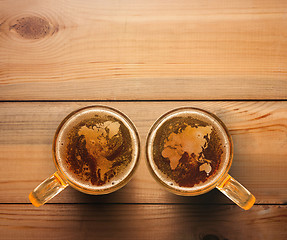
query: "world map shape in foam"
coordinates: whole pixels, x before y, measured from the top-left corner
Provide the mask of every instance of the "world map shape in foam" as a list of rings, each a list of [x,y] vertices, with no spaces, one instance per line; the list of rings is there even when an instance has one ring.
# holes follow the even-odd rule
[[[190,156],[195,156],[196,161],[201,161],[204,163],[200,167],[199,171],[205,171],[208,175],[211,170],[210,164],[206,163],[202,152],[208,146],[208,142],[210,135],[212,131],[212,126],[207,126],[203,127],[203,126],[192,127],[188,125],[185,129],[178,133],[172,132],[164,142],[164,148],[162,152],[162,157],[170,159],[170,166],[172,170],[176,169],[183,154],[186,153],[189,155],[190,160],[195,159]],[[200,160],[200,156],[204,158]]]
[[[86,126],[82,126],[78,133],[79,136],[84,135],[86,142],[86,148],[89,154],[94,157],[97,165],[97,169],[100,169],[100,176],[103,181],[104,175],[110,170],[113,164],[113,161],[110,161],[106,158],[116,150],[110,147],[110,141],[115,135],[119,134],[120,125],[121,124],[117,122],[108,121],[89,128]]]

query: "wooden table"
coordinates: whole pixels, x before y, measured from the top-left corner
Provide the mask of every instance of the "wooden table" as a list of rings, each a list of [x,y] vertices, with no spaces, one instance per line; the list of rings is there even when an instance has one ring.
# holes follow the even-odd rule
[[[86,1],[40,0],[14,1],[2,0],[0,4],[0,120],[0,239],[199,239],[209,240],[260,239],[286,239],[287,209],[287,176],[287,0],[230,1],[216,0],[174,1],[150,0]],[[52,160],[51,145],[55,130],[62,119],[70,112],[81,107],[94,104],[107,105],[121,110],[131,118],[137,127],[141,138],[141,152],[140,165],[132,181],[122,189],[106,196],[89,196],[69,188],[43,207],[35,208],[29,203],[28,193],[55,170]],[[256,196],[256,204],[251,210],[245,211],[236,206],[216,189],[199,197],[180,197],[167,192],[154,181],[146,168],[144,147],[146,136],[153,122],[166,111],[181,106],[194,106],[213,112],[224,121],[231,132],[235,147],[234,160],[230,173]]]

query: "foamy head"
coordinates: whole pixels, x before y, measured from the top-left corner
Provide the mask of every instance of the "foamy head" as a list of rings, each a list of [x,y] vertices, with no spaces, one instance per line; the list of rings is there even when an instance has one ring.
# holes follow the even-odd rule
[[[76,111],[67,116],[59,126],[55,135],[53,148],[54,152],[54,158],[56,166],[60,172],[70,185],[80,191],[91,194],[103,194],[112,192],[124,186],[130,179],[136,167],[139,156],[139,138],[136,129],[130,120],[120,112],[112,108],[101,106],[91,106]]]
[[[208,191],[215,187],[218,181],[226,174],[230,167],[232,159],[232,140],[224,124],[214,115],[202,110],[193,108],[180,108],[167,113],[158,119],[153,126],[148,136],[146,150],[148,165],[155,179],[162,184],[166,188],[174,193],[181,195],[197,195]]]

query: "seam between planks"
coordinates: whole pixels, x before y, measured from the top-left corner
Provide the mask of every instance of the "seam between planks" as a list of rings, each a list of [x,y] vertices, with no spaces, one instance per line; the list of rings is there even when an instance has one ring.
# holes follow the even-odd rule
[[[44,205],[152,205],[159,206],[164,205],[179,206],[183,205],[200,206],[236,206],[236,204],[232,203],[209,203],[211,204],[206,203],[202,204],[198,203],[99,203],[85,203],[81,202],[83,203],[47,203]],[[254,206],[287,206],[287,203],[255,203]],[[31,205],[31,203],[5,203],[1,202],[0,205]]]
[[[148,99],[144,100],[126,100],[120,99],[118,100],[0,100],[0,103],[22,103],[20,102],[29,103],[39,103],[43,102],[47,103],[51,102],[51,103],[55,102],[59,103],[72,102],[252,102],[256,101],[260,102],[269,101],[274,101],[278,102],[283,101],[287,101],[287,99],[202,99],[188,100],[184,100],[180,99],[176,100],[163,99],[157,100]]]

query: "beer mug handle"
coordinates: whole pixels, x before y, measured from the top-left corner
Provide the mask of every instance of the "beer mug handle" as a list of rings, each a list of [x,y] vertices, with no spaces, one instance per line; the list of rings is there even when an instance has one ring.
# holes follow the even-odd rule
[[[32,204],[37,207],[39,207],[43,205],[67,187],[68,185],[60,176],[57,171],[54,174],[45,180],[32,191],[29,195],[29,199]]]
[[[230,199],[240,207],[247,211],[249,209],[254,205],[255,201],[255,197],[244,187],[237,181],[229,175],[227,175],[226,178],[217,185],[217,189],[218,189]]]

